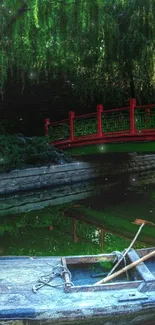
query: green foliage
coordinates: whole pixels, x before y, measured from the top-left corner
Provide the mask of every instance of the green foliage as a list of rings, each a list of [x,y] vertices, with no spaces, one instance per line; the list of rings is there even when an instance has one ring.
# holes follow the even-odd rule
[[[1,222],[0,223],[0,236],[7,232],[8,233],[17,237],[23,229],[25,231],[31,229],[35,229],[35,231],[38,229],[49,229],[49,226],[53,226],[52,233],[56,229],[61,232],[62,232],[63,236],[69,234],[73,237],[73,219],[64,215],[62,206],[54,206],[56,207],[51,207],[38,211],[32,211],[14,216],[4,217],[0,217]],[[100,236],[98,231],[96,235],[96,226],[86,224],[81,221],[77,220],[76,223],[76,232],[77,236],[80,240],[84,239],[95,245],[99,245],[99,238]],[[65,207],[69,206],[68,204],[63,206]]]
[[[154,92],[155,73],[154,58],[154,54],[155,40],[154,36],[155,26],[155,0],[134,0],[130,1],[118,0],[66,0],[62,1],[54,0],[31,0],[23,1],[23,6],[19,0],[3,0],[0,4],[0,87],[5,87],[5,83],[7,79],[8,73],[12,75],[16,71],[18,79],[24,84],[27,79],[32,83],[45,82],[50,79],[59,79],[60,74],[65,76],[66,81],[70,79],[74,94],[78,95],[79,101],[84,100],[88,97],[94,98],[95,94],[101,95],[102,101],[111,103],[115,98],[115,104],[119,105],[130,96],[136,95],[139,101],[142,99],[150,100]]]
[[[108,271],[109,270],[110,271],[111,270],[113,266],[112,262],[104,261],[106,262],[100,262],[100,265],[106,269]]]
[[[97,116],[93,117],[95,118],[86,118],[82,120],[82,119],[75,120],[74,123],[74,135],[77,136],[88,135],[92,134],[96,134],[97,132]]]
[[[1,217],[0,228],[1,241],[0,242],[0,255],[2,250],[4,255],[28,255],[32,256],[37,255],[57,255],[78,255],[101,254],[101,249],[99,243],[99,236],[93,236],[96,232],[96,226],[86,224],[81,221],[77,221],[77,226],[76,233],[79,239],[78,242],[74,243],[73,238],[73,220],[64,216],[62,211],[70,205],[66,204],[62,207],[58,206],[54,206],[38,211],[31,211],[26,213],[15,215],[16,216]],[[119,236],[105,232],[104,245],[104,252],[110,253],[117,250],[120,251],[129,246],[130,241]],[[103,272],[103,270],[108,272],[113,266],[113,264],[109,262],[101,262],[99,267],[103,268],[99,271]],[[144,247],[137,242],[135,247],[140,248]],[[50,231],[48,226],[53,226],[53,229]]]
[[[11,135],[0,135],[0,172],[7,171],[17,168],[22,168],[36,166],[46,165],[51,163],[62,164],[66,162],[71,162],[72,160],[70,156],[66,155],[61,151],[56,150],[54,147],[48,144],[49,139],[47,137],[43,137],[25,138],[21,136]]]
[[[66,123],[62,124],[57,124],[59,125],[49,127],[49,136],[51,141],[61,140],[62,139],[66,139],[70,137],[69,124],[70,123]]]

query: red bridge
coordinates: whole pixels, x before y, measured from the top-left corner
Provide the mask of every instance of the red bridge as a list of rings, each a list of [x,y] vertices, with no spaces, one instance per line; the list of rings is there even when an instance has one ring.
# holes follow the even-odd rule
[[[136,105],[136,99],[132,98],[128,107],[105,110],[102,104],[97,105],[97,110],[96,112],[84,115],[76,116],[73,111],[69,112],[69,117],[67,119],[52,123],[51,124],[50,119],[45,119],[45,134],[50,136],[50,143],[57,147],[57,148],[70,150],[74,154],[86,154],[110,152],[149,151],[155,151],[155,104],[139,106]]]

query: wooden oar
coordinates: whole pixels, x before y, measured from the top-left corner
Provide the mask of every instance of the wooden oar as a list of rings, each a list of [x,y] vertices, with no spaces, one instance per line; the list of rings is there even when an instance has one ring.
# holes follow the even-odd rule
[[[146,223],[142,223],[136,234],[134,238],[127,249],[125,250],[121,257],[117,262],[109,273],[108,276],[110,276],[115,270],[119,265],[120,264],[122,260],[124,260],[125,257],[134,244],[140,233],[142,229],[145,224]]]
[[[136,266],[142,262],[150,258],[155,255],[155,250],[139,259],[130,264],[118,271],[95,283],[94,285],[99,285],[107,282],[115,278],[121,274]]]
[[[155,226],[155,224],[150,221],[149,221],[142,219],[136,219],[133,223],[133,224],[140,225],[140,227],[134,238],[128,248],[126,249],[122,255],[122,256],[114,266],[110,272],[109,272],[108,276],[110,276],[115,270],[121,262],[125,257],[134,244],[140,233],[144,225],[146,224],[150,225]]]

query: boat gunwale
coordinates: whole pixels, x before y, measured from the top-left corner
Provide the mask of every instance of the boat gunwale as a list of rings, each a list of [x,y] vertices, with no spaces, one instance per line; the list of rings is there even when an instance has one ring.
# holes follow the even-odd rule
[[[135,288],[139,291],[143,290],[144,286],[146,291],[147,290],[151,289],[149,281],[145,281],[145,276],[141,274],[139,274],[141,280],[113,282],[104,284],[96,285],[84,285],[78,286],[74,285],[72,286],[69,281],[68,276],[64,275],[65,285],[65,292],[69,293],[73,292],[88,291],[97,291],[104,290],[102,291],[110,290],[114,290],[131,289]],[[69,265],[73,265],[81,263],[95,263],[100,262],[104,260],[104,257],[111,257],[111,254],[102,254],[98,255],[95,255],[95,259],[94,256],[85,256],[82,258],[78,256],[77,258],[76,256],[70,257],[62,258],[62,265],[63,265],[69,269]],[[142,249],[132,250],[135,251],[137,256],[141,257],[145,255],[149,252],[153,251],[155,248],[151,247],[153,248],[146,248]],[[136,272],[139,273],[138,271],[136,266],[135,268]],[[153,280],[153,289],[154,287],[155,282]],[[130,253],[128,251],[127,258],[129,258],[128,254]],[[146,265],[145,268],[147,268]]]
[[[100,258],[103,257],[108,258],[108,261],[110,257],[112,262],[113,258],[114,260],[116,256],[115,252],[111,252],[113,253],[96,254],[88,255],[80,255],[66,256],[68,255],[62,256],[58,255],[50,256],[34,256],[22,255],[24,256],[8,255],[0,256],[0,261],[3,260],[13,260],[17,259],[22,260],[26,259],[43,260],[60,259],[63,257],[65,258],[67,262],[73,260],[74,258],[77,262],[79,260],[77,259],[94,258],[94,259],[98,257]],[[147,248],[135,249],[135,250],[138,254],[141,257],[145,255],[147,253],[145,252],[150,252],[154,250],[155,250],[155,247]],[[72,264],[74,264],[73,262]]]
[[[134,281],[116,282],[106,284],[94,285],[87,285],[75,286],[77,285],[71,286],[66,286],[64,290],[66,293],[81,292],[87,292],[104,291],[115,290],[113,291],[128,289],[140,289],[144,281],[142,280],[138,280]]]
[[[28,256],[1,256],[0,259],[1,262],[5,263],[4,261],[12,260],[16,261],[21,260],[27,262],[30,260],[35,262],[44,261],[51,261],[51,259],[58,261],[63,265],[69,269],[69,265],[74,265],[83,264],[96,263],[105,261],[109,261],[113,262],[115,260],[116,256],[115,252],[106,254],[88,255],[67,256],[63,257],[59,256],[32,257]],[[125,289],[136,289],[141,291],[145,284],[145,291],[148,287],[148,291],[150,291],[149,286],[150,285],[149,281],[143,281],[145,280],[143,276],[138,276],[137,279],[129,281],[120,281],[97,285],[71,285],[70,280],[66,274],[63,275],[65,283],[64,287],[64,291],[67,292],[94,291],[99,291],[116,290],[114,291]],[[144,256],[148,252],[155,250],[155,247],[147,248],[138,249],[134,250],[140,257]],[[155,286],[155,282],[153,280],[153,286]],[[128,253],[126,258],[129,258]],[[137,273],[137,269],[135,268],[135,269]]]

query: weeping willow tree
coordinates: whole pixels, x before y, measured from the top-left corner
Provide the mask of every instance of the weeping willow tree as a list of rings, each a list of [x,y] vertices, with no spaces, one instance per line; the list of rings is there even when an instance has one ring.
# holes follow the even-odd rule
[[[154,55],[155,41],[154,37],[155,27],[155,0],[50,0],[0,0],[0,86],[3,90],[8,77],[16,74],[16,76],[23,86],[28,81],[34,83],[45,82],[51,79],[57,79],[60,74],[70,81],[75,93],[78,92],[84,100],[88,95],[93,98],[94,94],[98,93],[102,94],[102,100],[105,102],[114,96],[116,102],[121,103],[123,98],[127,98],[130,96],[137,96],[140,102],[142,97],[148,101],[150,92],[154,90],[155,80],[155,74]]]

